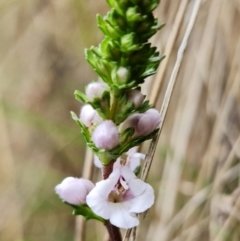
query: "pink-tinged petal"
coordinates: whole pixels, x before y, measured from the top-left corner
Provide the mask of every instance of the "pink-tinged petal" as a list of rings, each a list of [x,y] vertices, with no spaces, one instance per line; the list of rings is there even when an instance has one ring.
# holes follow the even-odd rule
[[[85,125],[88,127],[89,127],[93,124],[98,124],[102,122],[103,121],[101,117],[99,115],[97,111],[93,109],[93,107],[91,105],[87,104],[88,105],[84,105],[81,109],[80,115],[80,119],[83,123]]]
[[[127,166],[123,166],[121,169],[121,175],[123,176],[127,183],[130,183],[132,180],[137,179],[136,175],[134,174],[132,170],[129,170],[131,169]]]
[[[121,170],[121,173],[124,178],[126,181],[128,185],[130,190],[131,190],[131,194],[134,196],[138,196],[142,194],[145,190],[148,184],[147,184],[141,180],[137,178],[133,172],[134,171],[131,171],[129,167],[125,166],[123,166]]]
[[[96,127],[96,128],[93,132],[92,136],[92,140],[96,146],[100,149],[111,150],[120,144],[120,140],[117,126],[110,120],[106,120]]]
[[[118,181],[120,176],[120,171],[119,169],[115,169],[111,174],[108,179],[100,181],[101,182],[96,183],[96,187],[94,188],[97,193],[98,191],[98,194],[106,200],[107,200],[108,197],[110,193],[114,188]]]
[[[89,100],[92,101],[95,99],[93,98],[102,98],[102,96],[104,92],[104,91],[108,91],[109,90],[109,86],[106,83],[102,82],[93,82],[89,84],[88,85],[86,88],[86,94]]]
[[[89,180],[81,178],[80,180],[81,180],[83,185],[85,186],[87,194],[96,186]]]
[[[148,110],[144,113],[143,113],[142,117],[139,122],[138,124],[138,128],[140,135],[145,135],[150,134],[153,130],[157,128],[161,121],[161,117],[159,112],[155,109],[154,110],[153,108]]]
[[[133,103],[135,109],[136,109],[141,106],[145,97],[139,90],[134,89],[132,90],[127,91],[128,101],[128,102]]]
[[[142,153],[138,152],[134,152],[136,153],[133,153],[129,155],[128,156],[128,160],[131,161],[137,161],[138,160],[139,161],[144,160],[146,155]]]
[[[88,195],[86,198],[86,202],[90,208],[91,208],[94,213],[100,216],[105,219],[109,219],[111,214],[108,201],[103,197],[102,197],[96,189],[96,186]]]
[[[133,114],[131,115],[121,124],[119,128],[120,132],[122,132],[128,128],[130,127],[135,129],[136,128],[141,117],[141,114]]]
[[[121,169],[122,165],[121,164],[121,160],[119,157],[114,164],[113,169]]]
[[[110,222],[114,225],[120,228],[128,229],[137,226],[139,223],[139,221],[135,214],[130,214],[128,208],[128,204],[126,203],[110,203],[109,208],[110,206],[111,213],[110,218]]]
[[[137,154],[137,151],[138,147],[136,146],[131,148],[126,152],[128,153],[126,153],[128,157],[134,155],[136,152]]]
[[[144,212],[145,211],[153,205],[154,201],[154,191],[152,187],[148,184],[145,185],[147,185],[145,191],[140,195],[126,202],[131,202],[131,207],[129,210],[129,212],[138,213]],[[129,206],[129,203],[128,204]]]
[[[99,158],[95,155],[94,156],[94,165],[99,168],[102,168],[102,164]]]
[[[120,179],[120,183],[122,187],[126,190],[129,189],[128,184],[127,185],[126,181],[124,181],[121,177]]]
[[[137,179],[133,179],[129,182],[128,183],[129,189],[130,189],[133,196],[137,196],[142,195],[142,194],[146,189],[148,184],[139,179],[135,178]]]
[[[77,178],[69,177],[67,178],[66,178],[58,185],[55,188],[56,193],[60,196],[61,199],[71,204],[75,204],[76,205],[84,203],[86,203],[86,197],[89,192],[94,188],[94,184],[90,181],[86,179],[80,178],[81,179]]]
[[[55,189],[60,192],[66,187],[69,187],[67,186],[75,183],[77,179],[73,177],[68,177],[64,179],[61,183],[62,184],[58,184]]]
[[[141,166],[141,161],[145,159],[145,155],[141,153],[135,152],[128,156],[127,161],[129,164],[131,170],[134,171],[137,167]]]

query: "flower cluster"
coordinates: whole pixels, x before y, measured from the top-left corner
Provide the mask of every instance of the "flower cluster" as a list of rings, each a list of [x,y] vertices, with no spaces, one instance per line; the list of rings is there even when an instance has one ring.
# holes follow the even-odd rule
[[[164,25],[159,25],[157,20],[153,15],[152,11],[157,7],[159,0],[106,0],[112,9],[105,17],[97,16],[98,25],[105,37],[98,47],[92,47],[85,51],[87,60],[100,77],[98,81],[94,81],[87,85],[84,93],[76,90],[75,97],[84,104],[79,117],[72,112],[72,117],[80,127],[87,144],[95,154],[95,162],[103,171],[104,180],[97,182],[95,186],[90,180],[68,177],[60,184],[56,186],[55,190],[64,201],[75,208],[75,214],[85,215],[86,219],[93,218],[104,222],[108,219],[112,225],[122,228],[131,228],[138,225],[137,214],[143,212],[152,206],[154,201],[154,195],[153,188],[148,184],[137,178],[137,174],[141,165],[140,161],[144,159],[144,155],[131,150],[146,140],[151,139],[156,133],[161,120],[160,113],[150,105],[141,92],[141,85],[147,77],[155,73],[159,64],[163,58],[147,40]]]
[[[140,161],[143,155],[139,153],[135,153],[131,158],[133,163],[130,165],[131,161],[122,165],[119,159],[114,167],[113,171],[107,179],[98,182],[95,186],[91,181],[81,178],[81,179],[70,177],[63,180],[61,184],[57,185],[55,189],[56,193],[66,202],[71,205],[81,205],[86,203],[94,213],[107,220],[109,219],[111,223],[121,228],[131,228],[139,224],[136,214],[144,211],[151,207],[154,201],[154,195],[153,188],[148,184],[138,179],[131,168],[136,166]]]

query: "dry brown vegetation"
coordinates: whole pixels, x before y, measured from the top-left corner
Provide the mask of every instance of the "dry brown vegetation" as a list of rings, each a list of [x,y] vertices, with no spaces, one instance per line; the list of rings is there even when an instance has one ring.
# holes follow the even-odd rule
[[[159,140],[150,172],[147,180],[155,187],[156,203],[136,231],[136,241],[219,241],[240,241],[240,200],[239,196],[240,170],[240,0],[180,0],[163,0],[155,13],[160,22],[166,22],[166,27],[152,39],[153,44],[158,46],[159,50],[167,55],[161,66],[157,75],[147,81],[143,89],[148,95],[152,103],[160,110],[170,80],[176,81],[175,86]],[[104,229],[94,221],[90,221],[84,226],[80,217],[75,228],[75,219],[71,215],[71,209],[62,204],[54,192],[54,186],[67,176],[92,176],[95,181],[99,173],[91,170],[91,161],[84,165],[85,145],[77,125],[71,120],[69,110],[79,111],[80,105],[74,98],[73,93],[75,89],[83,90],[84,85],[97,77],[84,59],[83,49],[98,44],[103,37],[96,26],[95,17],[96,13],[105,14],[108,8],[105,1],[53,0],[1,0],[0,5],[0,206],[0,240],[4,241],[95,240],[102,240]],[[180,46],[188,28],[189,24],[193,23],[185,51],[181,52]],[[147,153],[148,144],[141,148]],[[174,66],[180,67],[178,72]],[[90,154],[86,159],[91,160]]]

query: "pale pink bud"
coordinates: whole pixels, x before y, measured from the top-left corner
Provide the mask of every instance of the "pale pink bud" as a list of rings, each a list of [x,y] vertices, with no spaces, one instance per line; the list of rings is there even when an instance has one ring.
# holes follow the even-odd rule
[[[105,120],[107,121],[103,121],[100,125],[98,125],[94,131],[92,136],[92,140],[99,149],[101,149],[110,150],[119,145],[120,139],[119,140],[119,135],[117,127],[111,120]]]
[[[133,105],[135,109],[141,106],[145,97],[141,92],[135,89],[133,90],[129,90],[127,93],[128,97],[128,101],[133,103]]]
[[[93,124],[97,124],[102,122],[103,121],[101,117],[99,115],[96,110],[94,110],[92,106],[88,104],[86,105],[84,105],[81,110],[80,117],[81,122],[88,127],[89,127]]]
[[[129,75],[129,70],[127,68],[123,67],[119,67],[117,71],[117,78],[119,83],[122,84],[126,83],[128,81],[129,77],[130,73]]]
[[[158,111],[154,109],[150,109],[144,113],[140,114],[134,114],[128,117],[124,122],[121,127],[122,132],[123,131],[128,128],[134,128],[135,130],[133,137],[144,136],[148,135],[149,134],[157,128],[161,121],[161,119],[160,115]]]
[[[86,89],[86,94],[89,100],[92,101],[95,99],[93,98],[101,98],[104,92],[104,91],[108,91],[109,90],[109,86],[106,83],[102,82],[95,82],[88,84],[88,85]]]
[[[55,187],[56,194],[57,193],[60,197],[60,198],[68,203],[76,205],[86,203],[86,197],[89,193],[94,187],[94,184],[90,181],[86,179],[80,178],[67,177],[59,184]]]

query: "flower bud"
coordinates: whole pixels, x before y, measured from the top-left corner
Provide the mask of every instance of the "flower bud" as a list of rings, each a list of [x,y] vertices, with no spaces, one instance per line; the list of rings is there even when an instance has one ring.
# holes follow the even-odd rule
[[[139,7],[135,6],[136,7],[129,7],[126,13],[126,18],[128,22],[137,22],[142,20],[143,18],[140,12]]]
[[[141,106],[145,97],[141,92],[135,89],[131,90],[130,89],[127,93],[128,97],[128,101],[133,103],[134,109],[136,109]]]
[[[121,37],[121,42],[122,48],[126,49],[130,49],[134,46],[136,41],[136,37],[135,33],[130,33],[128,34],[127,34]]]
[[[119,67],[116,74],[117,80],[117,81],[119,84],[123,84],[127,82],[129,78],[130,74],[128,69],[124,67]]]
[[[154,109],[150,109],[144,113],[140,114],[134,114],[128,117],[124,122],[121,127],[121,131],[123,131],[128,128],[134,128],[135,131],[133,137],[145,136],[149,134],[155,130],[157,128],[161,121],[161,119],[160,115],[158,111]]]
[[[86,94],[89,100],[92,101],[95,99],[93,98],[101,98],[104,92],[104,91],[108,91],[109,90],[109,86],[106,83],[102,82],[95,82],[88,84],[88,85],[86,89]]]
[[[92,140],[99,149],[111,150],[112,149],[119,145],[120,140],[118,130],[116,125],[110,120],[105,120],[107,121],[103,121],[100,125],[98,125],[94,131],[92,136]]]
[[[86,203],[86,197],[89,193],[94,187],[94,184],[90,181],[86,179],[80,178],[67,177],[59,184],[55,187],[56,194],[57,193],[60,197],[60,198],[68,203],[72,204],[77,205],[81,204]]]
[[[83,123],[85,125],[88,127],[89,127],[93,124],[97,124],[102,122],[103,121],[101,117],[99,115],[96,110],[94,110],[92,106],[88,104],[82,107],[80,115],[80,119]]]

